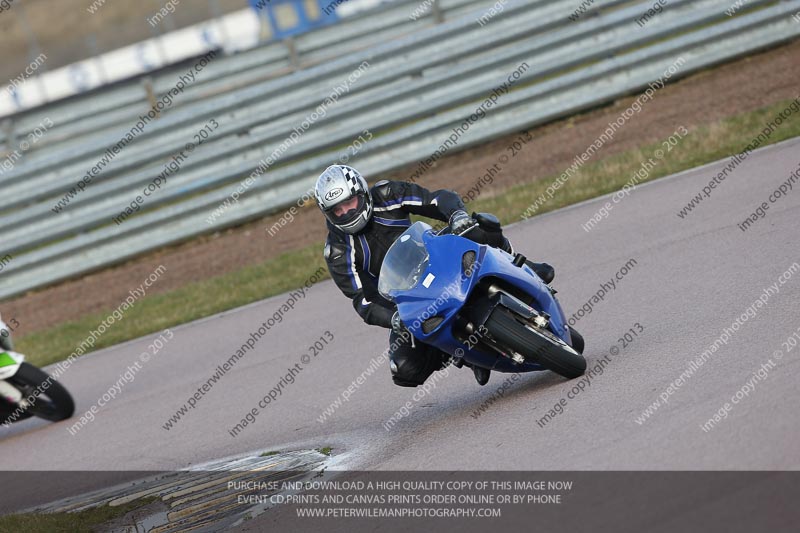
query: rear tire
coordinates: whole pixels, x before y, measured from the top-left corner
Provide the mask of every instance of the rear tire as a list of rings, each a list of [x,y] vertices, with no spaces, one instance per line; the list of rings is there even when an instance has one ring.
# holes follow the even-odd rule
[[[584,374],[587,365],[585,359],[580,355],[572,353],[560,345],[550,340],[543,334],[539,334],[532,331],[516,319],[512,313],[498,306],[492,313],[486,323],[486,327],[494,339],[499,343],[520,354],[527,360],[537,363],[558,374],[569,379],[574,379]]]
[[[17,407],[16,404],[8,404],[4,400],[0,406],[0,424],[9,424],[26,419],[34,415],[26,411],[17,411]],[[12,417],[12,416],[16,412],[16,416]]]
[[[28,397],[41,385],[49,380],[49,384],[24,412],[28,416],[33,415],[51,421],[59,421],[72,417],[75,408],[73,399],[67,390],[59,383],[50,377],[47,373],[28,363],[23,362],[15,375],[9,379],[20,389],[24,397]]]

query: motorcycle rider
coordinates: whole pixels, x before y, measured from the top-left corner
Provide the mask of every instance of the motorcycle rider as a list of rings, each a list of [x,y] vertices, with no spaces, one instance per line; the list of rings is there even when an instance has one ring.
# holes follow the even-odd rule
[[[10,328],[2,321],[2,317],[0,314],[0,350],[7,351],[13,351],[13,343],[10,334]]]
[[[370,188],[362,175],[354,168],[344,165],[331,165],[319,176],[315,188],[315,198],[326,219],[328,234],[324,255],[331,277],[345,296],[352,300],[354,308],[366,323],[391,329],[389,358],[393,382],[400,386],[415,387],[423,384],[430,375],[446,366],[450,355],[412,338],[400,319],[395,305],[381,296],[377,290],[378,278],[383,260],[391,245],[411,224],[409,215],[416,214],[448,223],[454,233],[460,233],[474,224],[473,218],[466,213],[464,204],[456,193],[448,190],[430,191],[414,183],[382,180]],[[493,226],[480,232],[485,243],[513,253],[510,243],[503,235],[499,224],[495,218]],[[548,285],[554,277],[554,269],[545,263],[528,263]],[[485,385],[491,372],[485,368],[472,367],[479,385]]]
[[[10,334],[10,329],[3,321],[0,315],[0,352],[9,351],[13,351],[13,343]],[[0,424],[5,423],[14,410],[8,402],[0,398]]]

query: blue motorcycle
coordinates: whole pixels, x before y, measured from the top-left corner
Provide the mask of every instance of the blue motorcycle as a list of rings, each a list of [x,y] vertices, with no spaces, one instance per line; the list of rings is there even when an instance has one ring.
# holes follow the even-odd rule
[[[451,234],[448,227],[437,233],[427,223],[417,222],[407,229],[389,249],[382,264],[378,288],[383,296],[397,305],[400,318],[414,338],[451,355],[453,365],[460,367],[464,365],[511,373],[550,370],[570,379],[581,376],[586,370],[586,361],[582,356],[584,342],[579,333],[569,326],[554,291],[528,266],[521,254],[513,255],[469,237],[471,233],[480,233],[484,223],[499,228],[499,222],[492,215],[480,214],[473,225],[458,235]]]

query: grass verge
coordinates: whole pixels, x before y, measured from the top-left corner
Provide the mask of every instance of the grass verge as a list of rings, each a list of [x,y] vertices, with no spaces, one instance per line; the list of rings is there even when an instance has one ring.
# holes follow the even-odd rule
[[[46,513],[38,514],[34,513],[14,514],[0,517],[0,531],[34,533],[90,533],[94,531],[99,531],[97,527],[121,517],[130,512],[143,507],[157,500],[157,498],[144,498],[130,503],[114,507],[104,506],[74,513]]]
[[[125,318],[107,331],[94,346],[98,349],[256,301],[300,287],[324,263],[320,243],[302,249],[286,253],[272,260],[215,278],[189,284],[169,293],[145,297],[126,313]],[[737,115],[706,125],[694,128],[650,173],[644,181],[649,181],[741,152],[775,116],[793,101],[787,100],[754,111]],[[619,190],[662,143],[658,142],[586,164],[535,214],[539,214]],[[18,339],[18,348],[33,364],[44,365],[66,358],[108,314],[98,313],[81,317],[77,320],[30,334]],[[532,183],[523,184],[480,197],[468,206],[470,210],[493,212],[505,223],[517,222],[528,207],[534,203],[559,176],[553,175]],[[771,135],[768,145],[800,135],[800,115],[794,115]],[[686,201],[690,200],[695,191],[688,191]],[[683,206],[675,205],[676,212]]]
[[[234,308],[300,287],[321,267],[324,271],[319,279],[328,278],[322,254],[322,245],[318,244],[283,254],[272,260],[200,282],[195,282],[170,292],[144,297],[125,313],[123,319],[114,323],[95,342],[94,349],[99,349]],[[40,366],[66,359],[108,315],[108,311],[84,316],[76,320],[30,334],[15,340],[15,349],[27,356],[29,362]]]
[[[733,116],[710,124],[693,128],[658,164],[640,184],[731,156],[742,152],[776,115],[793,101],[787,100],[755,111]],[[655,150],[664,147],[660,141],[593,162],[587,163],[558,190],[553,198],[543,205],[535,214],[540,214],[620,190],[648,158],[652,158]],[[504,224],[521,221],[523,213],[558,179],[557,174],[533,183],[517,185],[493,195],[481,197],[469,206],[470,210],[491,212],[498,216]],[[775,131],[764,146],[800,136],[800,114],[794,114]],[[704,183],[698,183],[698,190],[687,190],[685,199],[688,203]],[[685,204],[674,205],[676,214]],[[665,132],[665,141],[673,132]],[[735,170],[731,177],[737,179]]]
[[[268,452],[264,452],[259,455],[261,457],[267,457],[279,454],[280,453],[282,453],[278,451],[266,451]]]

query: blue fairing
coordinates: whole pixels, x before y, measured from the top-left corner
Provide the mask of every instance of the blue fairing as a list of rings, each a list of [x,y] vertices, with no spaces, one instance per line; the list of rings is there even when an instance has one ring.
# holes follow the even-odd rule
[[[513,257],[502,250],[478,244],[466,238],[452,235],[437,236],[426,223],[418,222],[406,231],[422,241],[429,256],[426,269],[415,277],[416,285],[409,290],[395,290],[388,292],[397,305],[401,318],[414,336],[423,342],[434,346],[449,354],[457,356],[462,353],[465,361],[480,366],[504,372],[525,372],[545,369],[538,364],[527,362],[518,364],[492,350],[469,349],[452,334],[455,317],[465,304],[472,290],[481,279],[488,277],[500,279],[532,296],[534,300],[533,307],[550,315],[550,329],[570,346],[571,340],[564,314],[558,302],[541,279],[528,266],[518,267],[512,263]],[[462,258],[467,251],[475,251],[477,258],[470,277],[462,273]],[[423,332],[422,323],[429,318],[435,316],[444,318],[443,322],[428,335]]]

